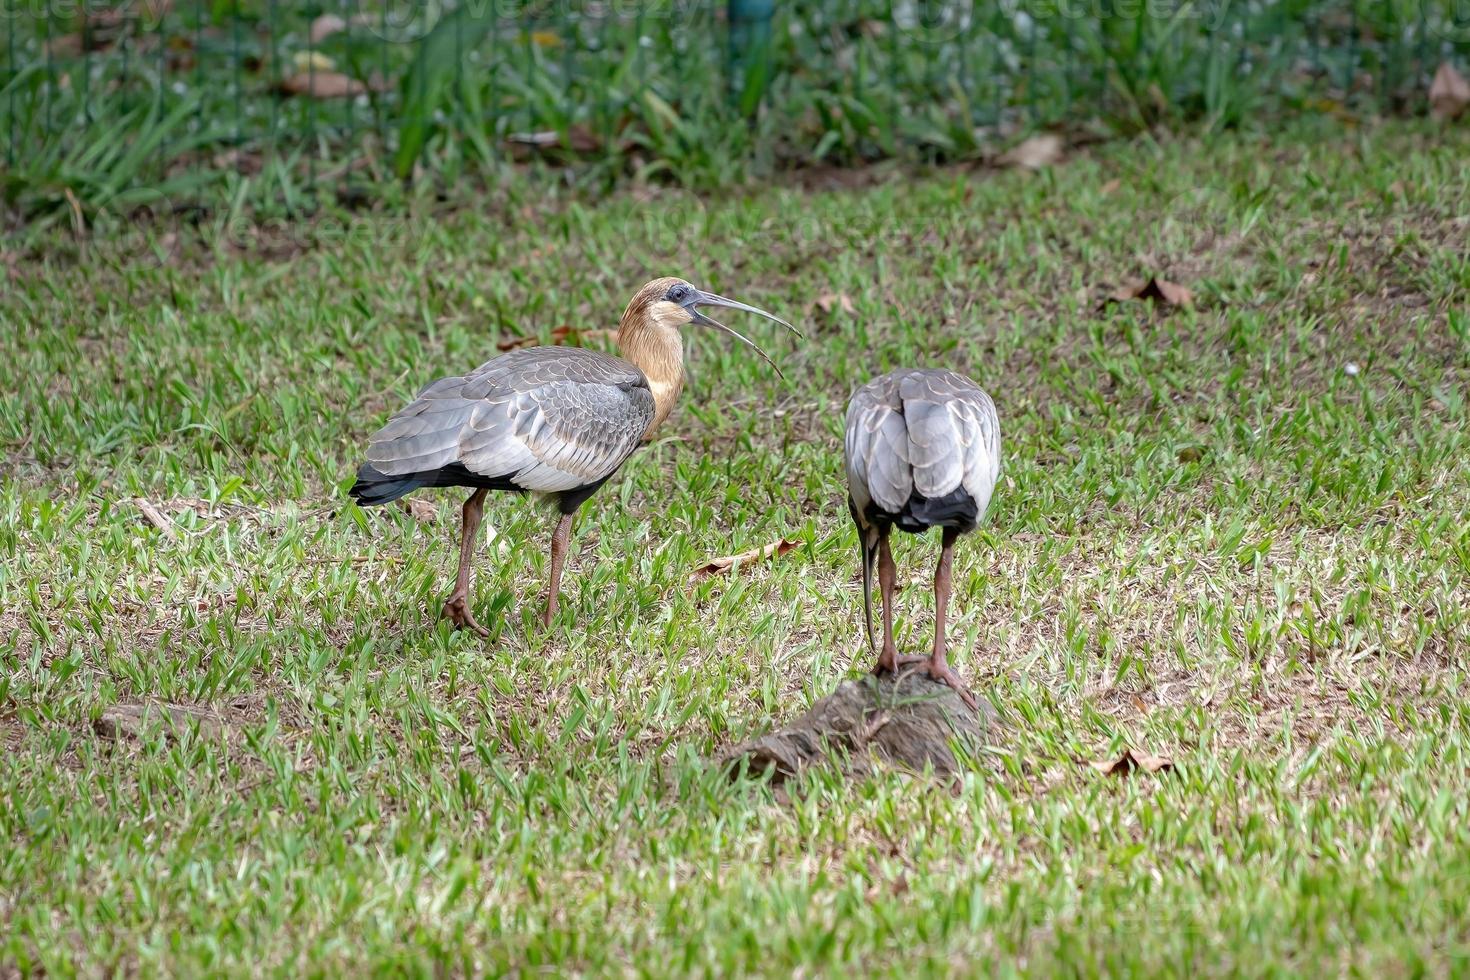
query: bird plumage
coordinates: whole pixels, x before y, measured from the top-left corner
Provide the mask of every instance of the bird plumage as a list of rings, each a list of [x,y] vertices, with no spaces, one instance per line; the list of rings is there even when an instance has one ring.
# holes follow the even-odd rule
[[[913,534],[943,528],[941,555],[935,578],[936,608],[935,645],[927,662],[929,675],[954,687],[972,708],[976,703],[946,663],[944,630],[951,580],[952,547],[959,534],[973,530],[987,509],[999,475],[1001,449],[998,417],[992,399],[970,379],[949,370],[902,368],[874,379],[854,392],[847,412],[844,441],[849,511],[858,530],[863,578],[864,616],[870,647],[873,643],[872,612],[873,566],[877,563],[883,599],[884,643],[875,671],[895,671],[901,664],[893,639],[892,617],[895,569],[887,539],[893,526]]]
[[[651,385],[641,370],[621,358],[580,348],[534,347],[503,354],[462,377],[441,378],[422,389],[415,400],[392,417],[371,439],[352,494],[360,502],[385,502],[421,486],[455,485],[545,493],[571,493],[603,483],[636,449],[656,412]]]
[[[681,327],[691,324],[708,326],[736,338],[770,362],[769,356],[751,341],[700,311],[703,306],[747,311],[796,328],[763,310],[697,289],[681,279],[667,277],[650,281],[635,294],[620,319],[618,342],[622,357],[572,347],[532,347],[498,356],[466,375],[439,379],[424,387],[410,404],[392,416],[371,438],[350,494],[362,506],[388,503],[422,487],[461,486],[474,490],[463,506],[458,571],[443,611],[456,625],[489,635],[474,619],[469,604],[470,569],[486,493],[493,489],[554,495],[561,513],[552,535],[550,580],[543,623],[549,625],[556,609],[563,562],[570,542],[573,514],[667,418],[683,386]]]
[[[859,526],[894,525],[915,534],[936,526],[972,530],[990,503],[1001,466],[1001,435],[994,402],[975,382],[951,370],[901,368],[859,387],[847,407],[847,479]]]
[[[971,531],[987,508],[1000,470],[999,424],[993,401],[979,386],[964,376],[949,370],[903,368],[876,378],[857,390],[850,400],[846,421],[845,451],[848,482],[857,522],[866,531],[881,525],[895,525],[914,534],[937,526]]]

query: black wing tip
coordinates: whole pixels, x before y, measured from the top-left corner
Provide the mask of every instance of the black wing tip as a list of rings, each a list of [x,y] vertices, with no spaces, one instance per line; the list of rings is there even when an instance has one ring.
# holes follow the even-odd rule
[[[390,476],[379,471],[369,463],[363,463],[358,469],[355,482],[348,493],[359,506],[376,506],[392,502],[423,486],[423,482],[413,476]]]
[[[980,514],[976,501],[962,486],[947,494],[929,499],[915,490],[898,513],[885,512],[875,501],[869,504],[864,515],[870,523],[893,525],[908,533],[920,533],[938,527],[953,528],[963,533],[972,530],[977,526]]]

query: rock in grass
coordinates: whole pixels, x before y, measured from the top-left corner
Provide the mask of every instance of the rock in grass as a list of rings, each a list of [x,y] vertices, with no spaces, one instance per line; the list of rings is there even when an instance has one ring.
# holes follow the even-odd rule
[[[721,759],[732,775],[770,773],[777,784],[815,763],[835,761],[850,775],[861,776],[871,771],[873,759],[885,764],[920,771],[930,766],[937,776],[953,776],[963,768],[955,748],[965,755],[977,756],[984,746],[986,733],[996,724],[995,712],[982,700],[980,714],[971,711],[952,689],[912,670],[897,677],[868,677],[844,683],[801,717],[785,727],[732,748]]]
[[[224,724],[217,714],[207,709],[193,706],[161,703],[142,703],[138,704],[119,704],[108,707],[93,723],[94,730],[99,737],[115,741],[125,738],[142,739],[161,726],[167,736],[177,737],[195,725],[203,735],[218,735],[224,731]]]

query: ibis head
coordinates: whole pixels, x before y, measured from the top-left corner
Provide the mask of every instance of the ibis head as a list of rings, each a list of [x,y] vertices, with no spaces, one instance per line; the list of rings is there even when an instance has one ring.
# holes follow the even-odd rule
[[[780,373],[779,368],[767,353],[747,337],[705,313],[705,308],[723,308],[752,313],[780,324],[800,336],[800,332],[788,322],[762,309],[699,289],[686,281],[675,277],[664,277],[648,282],[634,297],[623,315],[621,331],[629,332],[651,328],[657,332],[677,331],[687,325],[706,326],[727,334],[750,348]]]

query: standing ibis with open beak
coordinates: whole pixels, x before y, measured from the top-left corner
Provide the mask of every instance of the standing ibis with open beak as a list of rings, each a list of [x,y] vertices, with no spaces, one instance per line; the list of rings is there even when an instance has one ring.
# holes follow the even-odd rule
[[[686,281],[672,277],[653,280],[637,292],[621,317],[617,340],[622,357],[573,347],[541,346],[512,351],[487,362],[470,373],[433,382],[371,437],[350,496],[363,506],[388,503],[422,487],[460,486],[473,489],[463,508],[458,571],[443,614],[457,626],[488,636],[470,609],[471,564],[487,491],[533,492],[553,498],[559,513],[550,545],[551,570],[543,624],[549,626],[556,611],[560,581],[575,512],[668,417],[685,381],[681,328],[689,324],[709,326],[739,340],[775,367],[769,356],[746,337],[703,313],[702,308],[720,307],[754,313],[796,331],[789,323],[763,310],[697,289]]]

